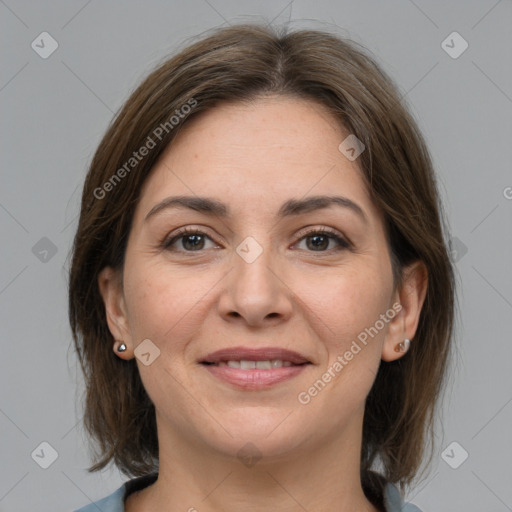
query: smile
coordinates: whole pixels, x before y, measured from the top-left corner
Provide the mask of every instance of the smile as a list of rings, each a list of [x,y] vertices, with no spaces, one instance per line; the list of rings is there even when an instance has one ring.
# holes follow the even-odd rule
[[[290,361],[286,360],[272,359],[274,360],[261,360],[257,361],[249,360],[238,360],[220,361],[217,363],[203,363],[206,364],[211,364],[216,366],[223,367],[227,366],[233,368],[239,368],[243,370],[259,369],[264,370],[269,370],[273,368],[278,368],[296,365]]]
[[[310,363],[294,364],[289,361],[275,360],[251,361],[244,360],[238,361],[231,360],[226,362],[222,361],[218,363],[203,363],[202,365],[215,380],[221,381],[244,391],[254,391],[267,389],[289,380],[297,376],[313,365]]]

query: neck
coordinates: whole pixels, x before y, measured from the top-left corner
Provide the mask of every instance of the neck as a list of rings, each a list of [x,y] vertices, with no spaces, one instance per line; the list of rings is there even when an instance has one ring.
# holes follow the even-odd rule
[[[322,440],[322,444],[303,446],[289,453],[278,456],[264,456],[260,459],[242,459],[214,451],[208,446],[200,446],[178,435],[172,430],[165,428],[165,421],[157,415],[157,420],[160,451],[158,479],[154,484],[129,497],[125,504],[126,512],[143,512],[147,510],[158,510],[162,512],[173,512],[180,510],[194,512],[219,512],[278,510],[282,512],[302,512],[306,510],[348,512],[380,512],[367,499],[362,489],[359,472],[360,465],[362,418],[347,427],[343,433],[335,438]]]

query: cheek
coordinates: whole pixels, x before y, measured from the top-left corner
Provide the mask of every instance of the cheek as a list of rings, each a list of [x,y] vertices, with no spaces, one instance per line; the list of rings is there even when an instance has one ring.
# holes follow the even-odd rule
[[[336,359],[338,355],[342,355],[352,347],[354,352],[358,351],[357,347],[352,344],[356,340],[362,349],[354,359],[369,359],[373,363],[380,358],[381,342],[386,331],[387,323],[381,326],[380,315],[388,311],[392,288],[391,274],[385,270],[380,262],[373,265],[362,265],[341,271],[338,276],[332,276],[321,289],[321,294],[317,294],[318,304],[316,308],[317,315],[323,320],[325,335],[325,348],[331,362]],[[377,321],[378,334],[372,329]]]
[[[125,284],[127,304],[131,330],[135,343],[139,343],[142,339],[149,338],[162,349],[175,351],[180,348],[180,340],[187,339],[191,334],[190,329],[197,329],[197,323],[191,320],[201,308],[201,299],[206,295],[213,285],[203,278],[189,272],[182,275],[164,265],[139,264],[130,274]]]
[[[308,418],[324,417],[325,421],[320,428],[327,432],[335,426],[349,421],[357,411],[364,410],[365,400],[372,386],[380,364],[383,338],[388,325],[376,333],[370,330],[388,309],[392,290],[392,281],[386,270],[385,265],[375,260],[371,262],[367,260],[365,264],[348,266],[327,278],[318,281],[315,288],[308,279],[303,289],[318,290],[309,304],[314,306],[310,318],[320,317],[316,334],[321,340],[323,355],[319,366],[307,386],[300,390],[297,400],[308,408]],[[325,410],[329,410],[329,415],[325,415]]]

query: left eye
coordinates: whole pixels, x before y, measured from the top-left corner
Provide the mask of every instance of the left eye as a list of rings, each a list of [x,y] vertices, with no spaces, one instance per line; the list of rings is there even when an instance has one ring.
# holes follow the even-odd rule
[[[350,245],[346,240],[339,236],[336,232],[328,230],[322,229],[320,230],[314,230],[309,232],[302,236],[299,242],[306,241],[306,245],[308,249],[313,248],[313,252],[325,252],[327,251],[317,249],[328,249],[329,244],[332,240],[337,244],[338,248],[333,250],[349,249]],[[311,243],[307,243],[309,239]]]

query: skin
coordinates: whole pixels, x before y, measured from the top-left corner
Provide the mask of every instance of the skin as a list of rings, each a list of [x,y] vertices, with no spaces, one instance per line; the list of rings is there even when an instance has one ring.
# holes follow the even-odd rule
[[[378,511],[364,496],[359,478],[362,425],[365,400],[381,363],[404,356],[394,349],[404,339],[414,337],[426,291],[426,269],[419,261],[408,269],[402,289],[394,289],[390,261],[382,217],[368,194],[356,162],[349,161],[337,148],[348,135],[322,106],[307,100],[267,96],[248,103],[222,104],[187,124],[160,159],[145,182],[129,236],[123,276],[107,266],[97,280],[105,303],[108,324],[114,338],[127,344],[127,351],[115,354],[126,360],[134,358],[134,349],[147,338],[160,350],[160,356],[147,367],[136,357],[141,379],[156,408],[160,462],[159,479],[152,485],[126,498],[127,512],[195,510],[201,512],[226,511]],[[263,391],[243,390],[215,378],[197,360],[216,350],[239,345],[254,347],[273,346],[299,351],[313,363],[297,376]],[[403,309],[306,405],[297,400],[298,393],[308,390],[349,347],[354,339],[397,302]],[[351,210],[335,206],[279,220],[275,214],[285,201],[315,195],[341,195],[357,203],[365,213],[366,223]],[[206,196],[222,201],[233,211],[232,218],[223,219],[188,209],[167,209],[143,221],[148,212],[164,198],[177,195]],[[187,236],[173,242],[174,251],[161,248],[160,241],[186,225],[206,233],[196,250]],[[334,239],[321,239],[319,249],[305,236],[305,228],[330,228],[352,243],[350,249],[340,247]],[[248,235],[256,239],[264,252],[249,264],[235,250]],[[250,441],[262,458],[250,466],[241,463],[236,453]]]

